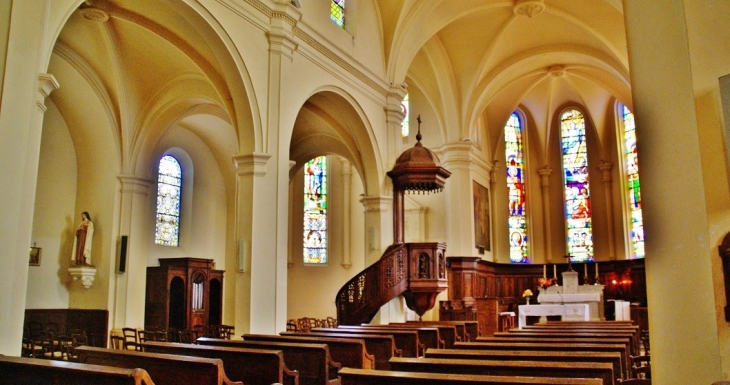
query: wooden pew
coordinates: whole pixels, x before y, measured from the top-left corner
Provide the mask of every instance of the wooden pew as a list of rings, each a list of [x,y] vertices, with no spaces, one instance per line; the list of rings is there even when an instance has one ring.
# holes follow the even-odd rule
[[[202,345],[277,350],[282,350],[286,367],[299,372],[299,380],[301,385],[339,385],[338,372],[341,368],[341,364],[332,360],[328,345],[322,343],[318,344],[306,343],[274,342],[238,340],[233,340],[202,337],[197,339],[197,343]]]
[[[562,351],[523,351],[501,350],[474,350],[452,349],[430,349],[426,351],[425,358],[469,359],[505,361],[552,361],[575,362],[601,362],[610,363],[613,368],[613,372],[616,380],[628,378],[626,370],[623,367],[622,354],[615,352],[603,352],[581,351],[564,352]]]
[[[80,363],[114,366],[121,368],[141,368],[147,371],[152,379],[159,385],[170,384],[207,384],[214,385],[232,384],[244,385],[240,382],[229,381],[225,373],[222,360],[205,358],[143,352],[139,351],[111,349],[85,346],[81,346],[76,349]]]
[[[394,338],[389,335],[372,335],[337,333],[300,332],[299,332],[281,332],[280,335],[285,336],[323,337],[328,338],[355,339],[364,341],[367,351],[375,357],[375,369],[382,370],[389,370],[390,366],[389,361],[391,357],[400,356],[403,352],[396,348]]]
[[[423,358],[393,357],[390,363],[394,371],[399,371],[429,373],[449,373],[485,375],[520,376],[575,378],[601,378],[603,385],[614,385],[614,379],[613,366],[609,363],[545,361],[508,361],[486,360],[457,359]]]
[[[366,325],[354,326],[344,325],[338,326],[338,329],[370,329],[396,331],[405,330],[412,330],[417,332],[419,348],[418,356],[422,356],[424,351],[429,348],[443,348],[445,343],[441,337],[439,328],[432,326],[425,327],[423,326],[412,326],[404,324],[396,325],[389,324],[387,325]]]
[[[632,332],[591,330],[579,330],[575,331],[565,330],[521,329],[513,329],[508,332],[500,332],[494,333],[494,336],[501,337],[514,337],[523,336],[549,338],[553,337],[574,338],[584,337],[585,338],[595,337],[606,338],[631,338],[630,349],[631,355],[639,355],[640,349],[638,335]]]
[[[478,336],[479,338],[479,326],[477,321],[442,321],[406,321],[406,323],[423,324],[427,325],[430,324],[437,324],[454,325],[456,328],[460,338],[461,338],[461,342],[475,341]]]
[[[275,383],[279,383],[287,385],[299,385],[299,373],[295,370],[291,370],[286,367],[282,350],[272,350],[209,346],[181,343],[175,343],[148,341],[143,345],[146,352],[172,354],[221,359],[227,376],[234,381],[240,381],[247,385],[269,385]]]
[[[457,329],[457,326],[461,326],[462,334],[464,331],[463,325],[449,325],[433,323],[425,324],[406,322],[402,323],[392,322],[386,326],[396,327],[417,328],[429,327],[438,329],[438,334],[440,341],[440,348],[448,348],[452,346],[455,341],[466,341],[461,336]]]
[[[495,342],[510,343],[514,342],[527,343],[578,343],[601,344],[607,344],[611,345],[620,344],[624,345],[625,349],[621,355],[622,361],[622,371],[620,372],[624,378],[630,378],[631,375],[630,370],[631,365],[624,362],[630,359],[630,339],[626,338],[548,338],[518,337],[482,337],[476,342]]]
[[[434,326],[440,328],[441,337],[446,344],[447,349],[452,343],[448,339],[450,338],[449,334],[451,333],[447,328],[445,333],[441,331],[441,327],[446,326],[450,326],[454,328],[455,336],[453,339],[453,342],[460,341],[469,341],[469,337],[464,324],[454,323],[445,323],[448,322],[459,322],[457,321],[443,321],[444,323],[436,321],[406,321],[405,324],[421,326]],[[401,323],[391,323],[389,324],[403,324]]]
[[[34,358],[20,357],[0,356],[0,384],[31,385],[43,384],[54,385],[154,385],[148,374],[144,369],[136,368],[130,369],[99,365],[95,365]]]
[[[611,332],[622,333],[632,333],[632,351],[637,351],[632,354],[637,354],[640,342],[640,331],[638,326],[632,325],[614,326],[600,324],[588,325],[566,325],[545,324],[541,325],[533,325],[521,328],[524,331],[547,332],[561,332],[568,333],[572,332],[577,333],[607,333]]]
[[[375,360],[374,356],[368,353],[366,348],[365,341],[361,339],[352,339],[314,336],[293,336],[273,335],[251,334],[244,334],[242,339],[253,341],[287,342],[304,343],[324,343],[328,345],[333,360],[340,363],[344,367],[351,367],[363,369],[375,369]]]
[[[599,385],[603,383],[601,379],[595,378],[586,379],[542,377],[507,376],[476,375],[408,372],[344,368],[339,372],[343,385],[466,385],[477,384],[482,385],[529,384],[552,385],[556,384],[565,385]]]
[[[625,344],[586,343],[545,342],[513,342],[486,342],[456,343],[454,349],[481,350],[499,350],[544,351],[562,351],[566,352],[581,351],[608,352],[613,352],[621,354],[624,371],[629,370],[629,357],[627,354],[627,348]]]
[[[395,342],[396,347],[402,351],[401,355],[405,357],[419,357],[419,347],[420,345],[417,332],[408,330],[383,330],[356,328],[345,328],[339,327],[337,328],[312,328],[311,332],[338,333],[364,335],[392,335]]]

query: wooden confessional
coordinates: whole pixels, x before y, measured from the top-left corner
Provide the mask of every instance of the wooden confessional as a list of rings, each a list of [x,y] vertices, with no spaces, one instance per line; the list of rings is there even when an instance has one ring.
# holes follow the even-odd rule
[[[145,327],[158,327],[164,329],[191,329],[196,325],[221,325],[222,310],[223,270],[215,270],[214,261],[209,259],[189,258],[173,258],[171,259],[159,259],[160,267],[147,267],[145,317]]]

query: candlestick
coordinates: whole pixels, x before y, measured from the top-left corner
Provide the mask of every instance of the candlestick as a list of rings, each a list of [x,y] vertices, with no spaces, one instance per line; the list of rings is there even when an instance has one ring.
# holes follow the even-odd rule
[[[587,264],[588,263],[584,264],[584,276],[587,277],[588,277],[587,270]]]
[[[599,269],[598,262],[596,262],[595,265],[595,277],[598,278],[599,276]]]
[[[554,278],[556,278],[557,280],[556,265],[553,265],[553,274]]]
[[[545,280],[546,276],[546,265],[543,265],[543,277]]]

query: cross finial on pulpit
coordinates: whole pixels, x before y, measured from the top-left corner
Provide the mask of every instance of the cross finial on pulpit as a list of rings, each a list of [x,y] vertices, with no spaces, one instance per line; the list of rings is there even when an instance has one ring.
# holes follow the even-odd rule
[[[572,260],[570,255],[565,255],[564,258],[567,258],[569,267],[568,270],[569,271],[573,271],[572,266]]]

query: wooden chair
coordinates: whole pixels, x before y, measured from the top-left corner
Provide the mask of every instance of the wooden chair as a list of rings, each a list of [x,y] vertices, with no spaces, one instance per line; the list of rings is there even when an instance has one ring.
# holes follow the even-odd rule
[[[292,319],[291,319],[287,321],[286,327],[286,331],[289,332],[294,332],[298,331],[297,328],[297,324],[296,320]]]
[[[182,343],[186,343],[190,344],[194,343],[197,338],[196,339],[195,334],[192,330],[187,329],[185,330],[179,330],[178,333],[178,339],[177,337],[178,342]]]
[[[122,327],[122,332],[124,339],[125,342],[132,342],[136,343],[138,342],[137,335],[137,330],[133,328],[125,327],[123,329]]]
[[[120,350],[124,349],[124,338],[123,336],[115,335],[111,335],[110,337],[111,347],[112,349],[116,349]]]
[[[630,356],[631,364],[633,372],[635,377],[640,378],[651,379],[651,365],[650,356],[646,355],[641,356]]]
[[[140,344],[144,344],[146,341],[150,341],[154,340],[154,333],[150,331],[144,330],[138,330],[137,333],[137,337]]]
[[[647,330],[641,330],[640,335],[640,340],[643,346],[644,351],[644,355],[650,355],[649,331]]]

